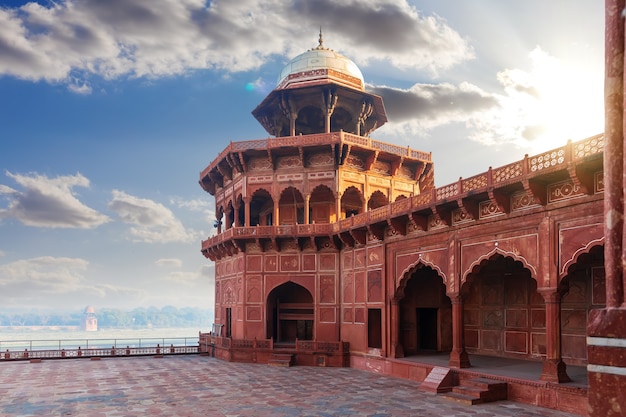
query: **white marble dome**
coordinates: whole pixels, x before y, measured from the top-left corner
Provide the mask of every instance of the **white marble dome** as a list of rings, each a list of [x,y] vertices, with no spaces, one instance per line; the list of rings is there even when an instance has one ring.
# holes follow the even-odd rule
[[[278,88],[287,88],[291,85],[326,79],[341,83],[360,90],[364,90],[364,81],[363,76],[360,70],[352,60],[330,49],[324,47],[320,38],[320,44],[315,48],[301,54],[292,59],[282,70],[279,75],[277,84]]]

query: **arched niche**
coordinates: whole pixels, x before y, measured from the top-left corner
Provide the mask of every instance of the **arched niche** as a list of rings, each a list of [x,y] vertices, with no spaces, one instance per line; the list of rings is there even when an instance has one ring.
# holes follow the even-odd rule
[[[269,293],[267,299],[267,337],[274,339],[276,343],[295,343],[295,339],[302,340],[313,340],[314,336],[314,304],[312,294],[304,287],[291,281],[289,281],[278,286]]]

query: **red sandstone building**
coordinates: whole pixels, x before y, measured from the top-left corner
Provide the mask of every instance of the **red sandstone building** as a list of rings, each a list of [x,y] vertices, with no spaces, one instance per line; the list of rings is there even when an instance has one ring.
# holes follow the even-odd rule
[[[320,45],[294,58],[281,73],[276,87],[252,113],[272,138],[232,143],[199,175],[202,188],[215,197],[218,234],[202,242],[202,253],[215,263],[215,318],[213,354],[225,360],[262,362],[280,361],[282,352],[298,365],[349,366],[425,382],[432,370],[431,356],[445,357],[453,385],[472,376],[472,356],[523,360],[543,367],[535,380],[506,379],[510,399],[583,414],[587,412],[588,383],[569,383],[568,367],[585,367],[589,364],[587,328],[590,310],[606,308],[603,153],[605,135],[592,137],[436,188],[431,154],[374,140],[369,136],[388,120],[381,97],[365,92],[362,74],[351,60],[325,47],[320,37]]]

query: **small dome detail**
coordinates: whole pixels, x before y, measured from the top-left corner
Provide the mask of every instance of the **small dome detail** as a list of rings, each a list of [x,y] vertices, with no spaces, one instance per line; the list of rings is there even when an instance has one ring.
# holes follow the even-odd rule
[[[323,84],[331,81],[337,83],[363,91],[364,89],[364,79],[360,70],[352,60],[330,49],[324,47],[321,32],[318,46],[295,57],[286,65],[280,73],[276,89],[283,89],[299,87],[309,84]]]

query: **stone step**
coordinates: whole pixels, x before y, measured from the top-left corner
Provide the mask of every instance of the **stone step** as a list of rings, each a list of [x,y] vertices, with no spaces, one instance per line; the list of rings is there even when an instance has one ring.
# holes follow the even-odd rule
[[[481,394],[488,391],[486,391],[476,387],[466,386],[460,385],[452,388],[452,392],[465,395],[467,396],[471,396],[477,398],[481,398]]]
[[[268,365],[272,366],[276,366],[289,367],[293,365],[294,355],[292,354],[277,354],[275,353],[270,355],[270,357],[268,361]]]
[[[507,386],[507,382],[504,382],[483,377],[477,377],[479,378],[474,378],[461,381],[461,385],[468,386],[473,386],[482,389],[500,389]]]
[[[491,402],[501,400],[506,400],[508,396],[507,382],[492,380],[485,378],[475,378],[460,381],[460,385],[453,387],[451,392],[443,394],[444,397],[452,400],[466,404],[475,404],[487,402]]]
[[[455,401],[467,405],[472,405],[484,402],[479,398],[454,392],[454,391],[446,393],[440,395],[449,400]]]

